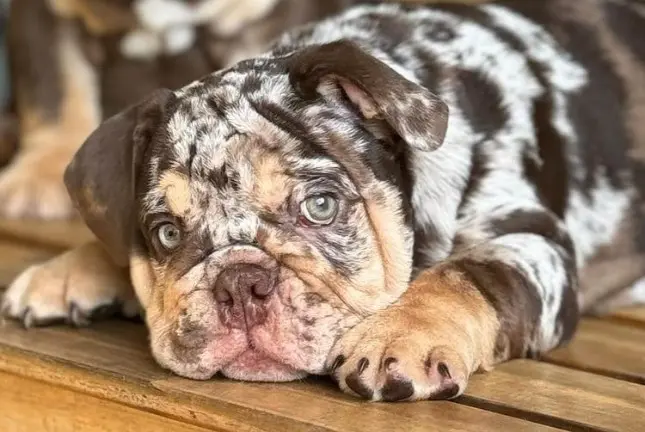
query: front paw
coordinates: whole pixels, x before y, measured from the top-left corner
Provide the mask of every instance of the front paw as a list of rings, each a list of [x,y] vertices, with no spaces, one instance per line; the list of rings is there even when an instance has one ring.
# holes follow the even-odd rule
[[[403,308],[384,311],[367,319],[352,329],[339,340],[329,356],[327,365],[332,376],[343,391],[373,401],[397,401],[431,399],[451,399],[463,393],[469,376],[474,369],[472,348],[460,337],[451,340],[450,335],[458,333],[458,329],[451,329],[449,323],[435,322],[414,316]]]
[[[20,153],[13,162],[0,173],[0,216],[14,218],[60,219],[73,217],[74,209],[63,182],[63,174],[72,157],[72,152],[54,149],[36,149]]]
[[[32,266],[19,275],[6,291],[2,300],[2,315],[20,320],[26,328],[66,322],[75,326],[84,326],[97,319],[120,313],[128,317],[135,317],[139,312],[139,306],[127,277],[122,271],[111,264],[105,252],[97,244],[90,244],[68,252],[40,265]]]

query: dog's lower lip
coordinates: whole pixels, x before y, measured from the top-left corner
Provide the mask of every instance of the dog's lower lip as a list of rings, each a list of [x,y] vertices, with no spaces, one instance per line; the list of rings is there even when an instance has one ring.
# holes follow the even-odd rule
[[[283,381],[289,381],[304,376],[299,370],[290,366],[279,360],[276,360],[259,350],[249,348],[243,352],[234,360],[221,370],[223,375],[230,378],[248,381],[272,382]]]

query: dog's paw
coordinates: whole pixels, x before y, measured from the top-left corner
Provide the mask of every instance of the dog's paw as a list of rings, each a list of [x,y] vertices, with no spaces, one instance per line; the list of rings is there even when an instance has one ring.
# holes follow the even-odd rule
[[[111,264],[105,252],[96,244],[89,244],[59,256],[43,264],[30,267],[17,277],[5,293],[2,303],[2,315],[22,321],[25,327],[43,326],[65,322],[75,326],[86,326],[92,321],[120,313],[127,317],[134,317],[139,314],[139,306],[125,272]]]
[[[400,401],[430,399],[451,399],[463,393],[471,372],[466,360],[470,355],[462,344],[452,344],[449,338],[432,336],[440,334],[437,330],[451,331],[447,328],[443,329],[438,328],[431,322],[410,315],[403,309],[384,310],[367,319],[352,329],[337,342],[328,359],[327,366],[332,377],[336,380],[343,391],[373,401]]]
[[[37,149],[26,151],[18,155],[15,160],[0,173],[0,215],[4,217],[15,218],[59,219],[72,217],[75,213],[72,203],[69,197],[63,181],[64,172],[72,157],[72,153],[65,151]]]

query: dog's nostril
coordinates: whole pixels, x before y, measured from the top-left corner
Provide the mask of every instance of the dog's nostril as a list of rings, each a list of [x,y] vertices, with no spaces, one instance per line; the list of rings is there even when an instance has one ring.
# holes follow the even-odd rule
[[[273,288],[271,283],[268,277],[258,281],[250,287],[252,295],[260,299],[264,299],[271,293]]]
[[[218,286],[215,291],[215,298],[217,302],[224,304],[229,304],[229,305],[233,303],[233,300],[228,290],[219,288]]]
[[[266,269],[257,265],[243,264],[232,266],[223,270],[217,278],[214,289],[214,294],[215,298],[218,303],[232,305],[236,298],[253,298],[263,300],[269,296],[274,290],[274,281],[270,272]]]

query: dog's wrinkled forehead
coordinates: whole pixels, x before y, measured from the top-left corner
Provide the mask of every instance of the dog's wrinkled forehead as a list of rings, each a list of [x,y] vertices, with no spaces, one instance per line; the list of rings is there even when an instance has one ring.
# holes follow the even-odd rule
[[[210,215],[218,206],[224,213],[247,206],[255,213],[271,213],[286,202],[296,185],[310,181],[328,181],[349,193],[357,194],[355,184],[338,160],[367,146],[367,137],[355,136],[351,112],[322,100],[304,100],[294,92],[289,82],[286,68],[279,59],[258,59],[242,63],[231,69],[210,76],[176,92],[148,159],[144,206],[144,213],[171,212],[184,218],[199,217],[207,207]]]

